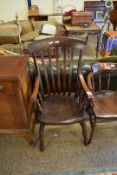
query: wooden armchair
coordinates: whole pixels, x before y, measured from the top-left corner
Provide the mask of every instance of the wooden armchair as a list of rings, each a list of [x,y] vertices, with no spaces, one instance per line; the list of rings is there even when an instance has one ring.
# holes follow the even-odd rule
[[[33,42],[29,47],[29,53],[34,57],[36,65],[38,64],[37,68],[38,72],[39,82],[39,93],[37,102],[38,112],[39,113],[37,113],[40,125],[39,134],[39,139],[40,151],[44,151],[44,126],[47,125],[64,125],[69,124],[80,123],[82,127],[83,135],[85,138],[85,133],[84,128],[82,124],[82,119],[80,111],[79,102],[79,91],[78,70],[79,68],[82,55],[82,50],[85,44],[85,42],[80,40],[67,37],[53,37],[51,38]],[[51,55],[51,50],[54,50],[56,57],[57,58],[52,58]],[[48,57],[44,57],[44,51],[48,52]],[[78,54],[75,58],[74,51]],[[37,56],[40,55],[39,57]]]
[[[83,96],[86,102],[86,110],[89,115],[90,122],[91,126],[91,130],[89,138],[89,141],[85,140],[85,144],[87,145],[87,144],[91,143],[94,132],[96,127],[96,123],[97,121],[102,122],[106,121],[111,122],[109,121],[117,120],[117,63],[111,63],[107,62],[109,63],[99,63],[92,65],[92,72],[89,73],[87,79],[87,85],[85,82],[83,78],[82,74],[79,75],[82,86],[85,93]],[[84,122],[86,121],[85,119]]]

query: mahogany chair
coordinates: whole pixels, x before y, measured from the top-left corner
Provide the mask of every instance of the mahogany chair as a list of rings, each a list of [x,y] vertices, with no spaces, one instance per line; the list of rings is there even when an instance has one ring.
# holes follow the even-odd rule
[[[39,134],[39,139],[40,151],[44,151],[44,125],[64,125],[69,124],[80,123],[82,127],[83,135],[85,138],[85,128],[82,123],[82,119],[80,111],[79,102],[79,91],[78,70],[80,66],[80,62],[82,57],[82,50],[85,44],[84,41],[68,37],[53,37],[51,38],[45,39],[38,41],[34,41],[29,47],[29,52],[34,59],[37,66],[39,81],[39,92],[37,104],[39,110],[37,115],[39,120],[40,125]],[[55,58],[51,58],[51,53],[52,49],[55,53]],[[77,52],[76,56],[75,57],[74,52]],[[44,56],[46,52],[46,57]],[[48,58],[47,56],[48,52]]]
[[[85,142],[86,146],[87,144],[91,143],[93,137],[97,122],[103,122],[107,121],[108,122],[112,121],[117,120],[117,63],[111,63],[107,62],[109,63],[99,63],[92,65],[92,72],[89,73],[87,79],[87,85],[83,78],[82,74],[79,74],[81,83],[84,91],[85,91],[85,93],[84,97],[87,104],[86,111],[89,115],[90,122],[91,126],[91,130],[88,143],[86,139]],[[86,117],[85,120],[86,122]]]

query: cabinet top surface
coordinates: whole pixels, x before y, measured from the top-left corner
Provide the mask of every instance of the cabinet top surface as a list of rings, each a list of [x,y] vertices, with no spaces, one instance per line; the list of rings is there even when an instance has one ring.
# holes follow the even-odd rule
[[[15,79],[20,77],[21,73],[26,65],[28,61],[29,57],[30,56],[0,56],[0,79],[8,79],[12,78]]]

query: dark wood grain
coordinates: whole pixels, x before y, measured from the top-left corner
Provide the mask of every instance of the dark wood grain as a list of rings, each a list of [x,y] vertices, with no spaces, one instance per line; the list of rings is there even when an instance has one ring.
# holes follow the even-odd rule
[[[91,143],[94,133],[96,126],[97,121],[103,122],[106,121],[110,121],[117,120],[117,77],[117,63],[109,63],[104,62],[106,63],[99,63],[92,65],[92,72],[89,73],[87,77],[87,85],[85,82],[82,76],[80,79],[83,89],[84,90],[88,101],[87,106],[87,112],[88,112],[91,125],[91,131],[88,143]],[[92,93],[92,97],[90,96]]]
[[[77,88],[79,88],[77,80],[78,73],[78,69],[80,69],[82,56],[82,51],[85,45],[84,41],[73,38],[67,37],[51,37],[53,38],[45,39],[33,42],[29,47],[29,52],[33,57],[35,54],[35,59],[37,60],[39,69],[40,71],[39,81],[40,81],[40,79],[43,84],[44,90],[44,100],[43,102],[41,114],[38,115],[40,126],[39,134],[40,150],[43,151],[44,149],[44,126],[47,125],[58,125],[69,124],[78,123],[82,123],[82,117],[78,101],[78,95],[75,99],[76,93],[77,91],[81,91]],[[41,54],[40,53],[38,58],[38,53],[44,51],[48,52],[48,57],[43,57],[43,59]],[[50,49],[55,49],[55,58],[52,58]],[[83,134],[84,138],[86,138],[85,133],[86,135],[85,129],[82,124],[81,125],[83,130],[84,136]],[[74,64],[77,68],[73,73],[73,68]],[[75,90],[73,87],[73,76],[74,78],[75,86]],[[45,66],[46,71],[46,75],[44,69],[42,70],[43,66]],[[39,93],[41,94],[42,93],[41,89],[39,89]],[[77,48],[77,55],[75,55],[75,52]],[[48,86],[49,84],[49,88],[48,90]],[[36,55],[37,52],[37,57]],[[41,80],[40,78],[41,75]]]
[[[32,117],[33,110],[30,108],[32,108],[31,101],[32,87],[31,85],[29,72],[28,68],[28,64],[29,56],[1,56],[0,59],[0,133],[4,134],[5,133],[9,133],[16,134],[20,135],[24,137],[30,142],[33,143],[35,138],[34,133],[34,129],[35,123]],[[33,93],[33,97],[36,96],[36,90],[37,92],[36,87]],[[38,84],[36,80],[37,87],[39,83]]]
[[[84,11],[91,11],[93,14],[93,19],[96,19],[96,11],[105,11],[106,10],[105,5],[105,1],[84,1]],[[116,30],[117,22],[117,17],[116,19],[117,13],[117,1],[113,1],[114,7],[114,11],[113,9],[110,13],[110,20],[113,25],[113,29]]]

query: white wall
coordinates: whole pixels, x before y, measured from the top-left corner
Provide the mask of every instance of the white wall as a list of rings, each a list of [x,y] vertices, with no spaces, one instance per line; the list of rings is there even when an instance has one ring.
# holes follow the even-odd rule
[[[53,13],[53,0],[31,0],[33,6],[34,5],[38,5],[39,9],[39,12],[40,14],[44,14]]]
[[[4,20],[6,21],[15,19],[16,12],[18,13],[19,19],[27,19],[28,17],[28,9],[27,0],[0,0],[0,20]],[[53,12],[53,0],[32,0],[32,4],[35,5],[35,4],[38,5],[39,9],[39,13],[42,14],[54,13]],[[73,5],[78,9],[76,10],[80,11],[84,9],[84,0],[61,0],[62,2],[62,7],[66,6],[67,5]],[[90,0],[92,1],[94,0]],[[98,1],[100,0],[96,0]]]
[[[62,3],[63,8],[64,7],[68,5],[74,5],[77,9],[78,11],[83,10],[84,6],[84,1],[82,0],[69,0],[69,3],[68,0],[64,0]]]
[[[38,5],[39,9],[39,12],[42,14],[53,13],[53,0],[42,0],[44,1],[40,0],[32,0],[32,4],[35,5],[35,4]],[[61,0],[62,2],[62,8],[66,6],[67,5],[74,5],[77,9],[78,10],[83,10],[83,6],[84,8],[83,4],[83,0]]]
[[[0,20],[8,21],[11,20],[15,19],[16,13],[18,13],[19,19],[27,19],[28,15],[28,9],[27,0],[0,0]]]

